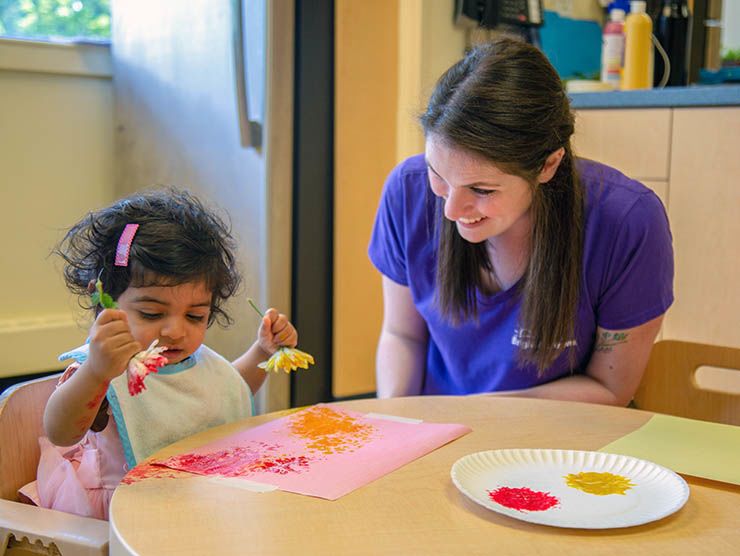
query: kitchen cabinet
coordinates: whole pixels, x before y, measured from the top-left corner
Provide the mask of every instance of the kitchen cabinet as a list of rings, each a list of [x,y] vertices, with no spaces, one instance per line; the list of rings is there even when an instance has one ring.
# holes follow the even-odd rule
[[[576,112],[575,150],[579,156],[598,160],[616,168],[630,176],[642,180],[667,180],[669,175],[672,110],[667,108],[655,109],[622,109],[582,110]]]
[[[675,286],[676,302],[663,329],[666,337],[729,346],[740,347],[740,249],[737,242],[740,237],[740,187],[738,180],[740,169],[737,142],[740,131],[740,107],[726,108],[676,109],[673,115],[669,204],[669,217],[673,228],[676,270]]]
[[[740,171],[740,158],[737,154],[737,140],[740,127],[740,107],[732,107],[578,110],[575,141],[576,154],[607,163],[653,188],[666,205],[673,235],[676,272],[674,282],[675,302],[666,315],[661,338],[740,347],[740,250],[736,242],[740,235],[740,187],[737,182]]]

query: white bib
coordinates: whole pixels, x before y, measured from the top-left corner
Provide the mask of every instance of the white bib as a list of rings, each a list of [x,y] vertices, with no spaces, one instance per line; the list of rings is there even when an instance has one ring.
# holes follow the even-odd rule
[[[253,399],[249,387],[230,362],[203,344],[194,354],[180,363],[163,367],[158,372],[147,375],[145,379],[146,390],[135,396],[129,395],[126,372],[115,378],[109,385],[107,396],[122,442],[127,462],[130,468],[169,444],[206,429],[246,418],[253,414]]]

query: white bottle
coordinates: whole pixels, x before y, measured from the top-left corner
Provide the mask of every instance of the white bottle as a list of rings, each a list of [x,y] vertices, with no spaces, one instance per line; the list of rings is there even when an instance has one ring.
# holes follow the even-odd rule
[[[621,9],[615,8],[610,11],[610,19],[606,24],[603,31],[601,67],[601,81],[610,85],[615,89],[619,89],[624,58],[625,42],[624,27],[625,15],[625,11]]]

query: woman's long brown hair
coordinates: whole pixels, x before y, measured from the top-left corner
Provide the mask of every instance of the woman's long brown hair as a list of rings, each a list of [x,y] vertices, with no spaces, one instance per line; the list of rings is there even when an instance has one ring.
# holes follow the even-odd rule
[[[559,76],[543,54],[535,47],[514,39],[504,38],[477,47],[447,71],[438,81],[425,112],[420,119],[426,135],[433,134],[447,142],[495,164],[500,170],[524,178],[531,184],[533,196],[531,211],[533,224],[528,264],[520,286],[523,300],[519,319],[520,335],[519,364],[534,364],[540,373],[544,372],[573,340],[580,286],[583,244],[583,193],[576,170],[570,139],[574,129],[574,118]],[[455,223],[439,218],[437,278],[439,308],[453,324],[478,317],[476,291],[486,291],[483,272],[494,273],[485,243],[470,244],[458,234]],[[549,155],[562,147],[565,152],[555,175],[548,183],[538,184],[536,180]],[[570,350],[570,363],[574,362],[575,350]]]

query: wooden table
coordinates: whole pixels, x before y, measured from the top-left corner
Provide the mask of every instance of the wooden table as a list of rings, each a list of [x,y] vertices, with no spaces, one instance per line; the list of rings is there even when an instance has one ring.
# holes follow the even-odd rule
[[[547,448],[595,450],[642,425],[651,416],[649,412],[579,403],[478,396],[474,397],[428,397],[353,401],[336,404],[354,410],[420,418],[432,422],[469,424],[473,432],[333,502],[281,491],[258,493],[195,479],[149,479],[120,487],[113,497],[110,518],[112,555],[219,554],[301,555],[312,554],[543,554],[634,555],[738,554],[740,543],[740,486],[686,477],[692,493],[682,510],[660,521],[632,528],[603,530],[576,530],[536,525],[516,520],[478,506],[459,492],[450,479],[450,467],[460,457],[480,450],[508,448]],[[168,456],[197,447],[222,436],[274,419],[276,414],[260,416],[200,433],[162,450],[155,457]]]

